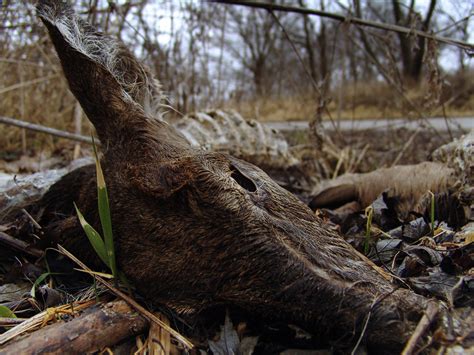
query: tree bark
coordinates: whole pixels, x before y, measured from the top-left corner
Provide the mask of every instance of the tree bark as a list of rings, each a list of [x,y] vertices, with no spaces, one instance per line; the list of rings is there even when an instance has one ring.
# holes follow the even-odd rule
[[[320,32],[318,36],[318,41],[320,53],[320,76],[323,81],[323,91],[324,93],[328,91],[330,87],[330,76],[328,66],[328,60],[327,53],[328,49],[327,42],[326,25],[323,19],[321,19]],[[322,0],[321,3],[321,8],[324,12],[324,1]]]
[[[423,37],[418,37],[418,49],[413,59],[412,70],[410,74],[411,78],[416,79],[414,80],[419,80],[422,71],[423,61],[425,50],[426,39]],[[421,29],[422,31],[426,31],[429,29],[431,21],[436,5],[436,0],[431,0],[429,8]]]
[[[418,39],[412,39],[408,34],[398,33],[403,69],[403,73],[405,77],[415,83],[419,80],[421,75],[425,50],[425,45],[426,39],[420,36]],[[410,3],[409,12],[406,16],[402,11],[399,0],[392,0],[393,14],[397,25],[401,25],[406,27],[410,26],[410,18],[412,13],[414,13],[414,0]],[[426,16],[421,25],[420,30],[424,32],[428,31],[436,5],[436,0],[431,0],[429,6]],[[412,48],[415,40],[417,41],[416,48]]]

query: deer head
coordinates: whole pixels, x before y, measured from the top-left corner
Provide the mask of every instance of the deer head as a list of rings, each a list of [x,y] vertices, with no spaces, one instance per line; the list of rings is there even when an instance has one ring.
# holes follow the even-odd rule
[[[142,294],[152,301],[165,304],[177,311],[200,311],[218,305],[233,305],[268,320],[280,320],[296,324],[318,336],[323,341],[347,345],[356,341],[369,316],[364,340],[371,348],[382,344],[389,349],[399,349],[414,323],[407,315],[420,315],[422,299],[404,290],[395,290],[392,285],[330,227],[294,196],[279,186],[257,167],[228,155],[193,149],[177,131],[161,119],[160,111],[160,89],[158,83],[127,49],[115,39],[100,33],[76,16],[64,1],[42,0],[38,6],[38,13],[48,30],[60,60],[71,90],[93,124],[102,143],[104,171],[108,185],[119,266]],[[95,194],[94,183],[85,183],[80,186],[84,193],[75,197],[82,211]],[[51,189],[50,196],[65,187],[64,180]],[[89,243],[84,238],[76,249]]]

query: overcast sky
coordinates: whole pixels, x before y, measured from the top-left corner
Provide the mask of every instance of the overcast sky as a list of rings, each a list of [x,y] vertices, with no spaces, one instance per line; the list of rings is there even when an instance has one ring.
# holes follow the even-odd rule
[[[161,34],[158,40],[165,45],[170,41],[169,33],[171,33],[171,26],[170,7],[174,7],[174,22],[175,30],[179,29],[182,24],[182,16],[184,16],[180,11],[180,4],[192,2],[196,4],[202,4],[202,1],[192,0],[174,0],[172,4],[168,2],[164,7],[159,0],[150,6],[145,15],[152,19],[161,18],[159,22],[154,25],[159,27]],[[474,2],[467,0],[438,0],[436,8],[448,14],[457,21],[465,17],[469,14],[473,15],[474,7]],[[449,71],[455,69],[458,62],[459,53],[456,49],[450,46],[445,46],[440,54],[439,63],[444,69]],[[417,0],[415,6],[417,10],[423,14],[427,12],[430,0]],[[327,1],[328,11],[341,13],[340,7],[333,1]],[[469,29],[469,43],[474,42],[474,22],[471,19]],[[308,7],[313,8],[319,8],[320,0],[307,0]],[[351,4],[351,0],[339,0],[341,4],[348,6]],[[311,16],[312,20],[317,25],[320,19],[315,16]],[[373,2],[388,2],[388,0],[373,0]],[[465,64],[471,65],[473,61],[468,59]],[[121,0],[116,3],[123,4],[127,0]],[[446,33],[440,33],[441,37]],[[225,5],[213,5],[216,6],[227,6]]]

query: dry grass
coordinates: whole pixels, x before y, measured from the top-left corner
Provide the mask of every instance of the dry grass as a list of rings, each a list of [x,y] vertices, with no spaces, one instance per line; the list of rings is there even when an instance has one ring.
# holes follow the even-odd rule
[[[335,88],[329,96],[330,100],[328,106],[329,111],[333,119],[398,118],[404,118],[417,117],[418,113],[405,101],[395,89],[380,81],[375,83],[351,84],[343,88]],[[474,81],[468,79],[474,76],[474,72],[468,72],[463,75],[446,76],[438,103],[433,101],[430,95],[432,91],[431,86],[426,82],[415,88],[404,89],[405,96],[426,116],[437,117],[443,116],[443,102],[446,116],[467,117],[474,117]],[[297,97],[273,98],[265,98],[256,100],[227,103],[226,107],[236,109],[247,117],[255,117],[263,121],[310,120],[313,116],[317,106],[316,100],[308,94]]]
[[[46,32],[35,16],[32,6],[13,6],[16,2],[10,2],[0,19],[7,30],[0,33],[0,116],[10,117],[69,131],[76,132],[74,119],[75,99],[70,93]],[[474,116],[474,70],[470,69],[461,75],[442,76],[437,67],[436,55],[431,51],[425,64],[426,73],[426,82],[416,89],[401,90],[425,116],[443,116],[443,107],[439,105],[439,99],[445,103],[445,114],[455,116]],[[417,115],[396,90],[383,83],[364,83],[360,82],[356,85],[350,82],[342,87],[335,86],[329,96],[328,108],[333,119],[344,119],[410,117]],[[308,120],[313,117],[317,102],[310,93],[309,84],[299,79],[298,83],[287,83],[295,93],[290,96],[260,98],[226,102],[222,108],[233,108],[242,113],[245,117],[256,118],[263,121]],[[0,124],[0,159],[5,158],[8,152],[21,152],[32,153],[40,151],[54,151],[65,146],[69,148],[73,147],[74,143]],[[88,120],[82,120],[82,132],[88,134],[90,130]],[[443,81],[441,92],[439,82],[441,77]],[[252,96],[246,92],[245,97]]]
[[[29,122],[42,124],[64,130],[74,131],[74,113],[75,99],[69,91],[61,69],[54,55],[36,47],[23,47],[21,53],[9,53],[9,57],[0,57],[0,75],[3,79],[0,85],[0,115],[24,120]],[[3,148],[1,154],[5,154],[10,151],[16,151],[21,150],[27,152],[46,150],[51,151],[58,149],[64,142],[50,136],[26,132],[19,128],[0,125],[0,144]],[[15,58],[28,58],[28,61],[20,60]],[[84,121],[84,129],[89,124]]]
[[[72,132],[76,131],[74,120],[74,110],[76,101],[68,89],[59,64],[47,41],[40,40],[44,45],[37,44],[23,47],[0,56],[0,75],[3,79],[0,85],[0,116],[11,117]],[[416,117],[416,114],[394,89],[382,83],[350,84],[343,88],[336,88],[331,92],[328,107],[333,119],[388,118],[403,117]],[[223,108],[237,109],[244,117],[255,118],[263,121],[310,120],[313,116],[316,109],[316,100],[310,94],[280,98],[266,98],[257,100],[226,103]],[[3,148],[0,154],[0,159],[8,158],[9,152],[32,153],[43,151],[53,152],[66,146],[68,151],[72,149],[74,143],[45,135],[24,131],[18,128],[0,125],[0,144]],[[440,97],[445,104],[445,111],[448,116],[474,116],[474,82],[468,78],[474,75],[471,71],[462,76],[446,77]],[[427,116],[443,116],[442,106],[430,99],[430,85],[424,84],[417,88],[404,91],[406,96]],[[89,134],[90,126],[86,119],[82,121],[82,132]]]

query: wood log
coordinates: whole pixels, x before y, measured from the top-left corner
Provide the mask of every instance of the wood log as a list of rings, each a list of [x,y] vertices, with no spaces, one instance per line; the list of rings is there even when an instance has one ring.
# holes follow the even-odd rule
[[[101,306],[93,307],[80,316],[68,322],[60,322],[50,325],[30,334],[23,338],[11,343],[0,349],[0,354],[54,354],[58,353],[65,354],[93,352],[113,345],[128,337],[142,333],[147,330],[148,324],[145,318],[135,312],[123,301],[118,301],[105,304]]]

